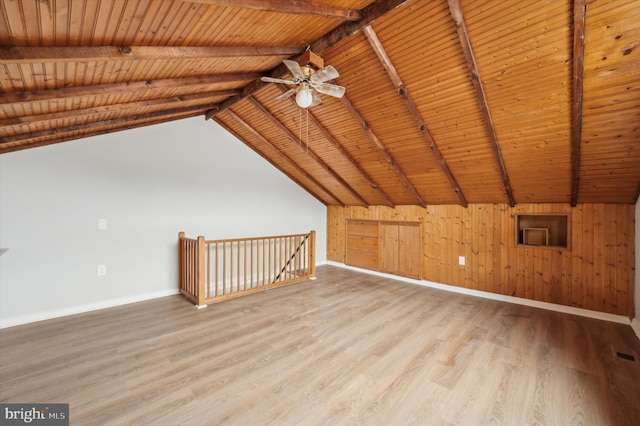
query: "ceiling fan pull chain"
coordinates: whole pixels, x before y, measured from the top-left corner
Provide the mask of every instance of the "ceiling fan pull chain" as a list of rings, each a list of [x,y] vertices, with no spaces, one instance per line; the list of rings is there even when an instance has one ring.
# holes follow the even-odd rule
[[[301,108],[298,108],[299,112],[299,144],[301,147],[302,143],[302,121],[301,112]]]
[[[309,110],[307,107],[306,112],[306,143],[307,155],[309,151]]]

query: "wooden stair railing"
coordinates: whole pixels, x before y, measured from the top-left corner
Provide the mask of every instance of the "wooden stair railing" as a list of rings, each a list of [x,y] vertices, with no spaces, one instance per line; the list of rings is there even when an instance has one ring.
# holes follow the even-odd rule
[[[286,273],[291,265],[291,263],[299,259],[297,256],[302,248],[309,237],[309,235],[305,235],[305,236],[301,238],[299,243],[291,256],[287,261],[273,281],[273,283],[278,281],[282,275]]]
[[[196,239],[186,238],[184,232],[180,232],[178,240],[179,262],[179,292],[199,307],[205,307],[207,304],[307,279],[315,279],[315,231],[306,234],[219,240],[205,240],[204,236]]]

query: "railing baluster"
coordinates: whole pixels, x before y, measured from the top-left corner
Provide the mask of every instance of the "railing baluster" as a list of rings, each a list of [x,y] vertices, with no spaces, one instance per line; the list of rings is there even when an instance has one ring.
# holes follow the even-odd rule
[[[269,262],[268,271],[269,281],[271,281],[271,275],[272,257],[272,239],[269,239],[268,247],[269,249],[269,257],[268,255]]]
[[[216,243],[216,268],[215,272],[216,280],[216,297],[217,297],[222,295],[222,288],[223,284],[221,275],[220,274],[224,260],[221,259],[220,250],[220,243]]]
[[[222,280],[222,295],[224,295],[228,293],[227,289],[228,275],[227,269],[228,269],[227,243],[225,242],[222,246],[222,252],[223,258],[222,265],[223,263]]]
[[[211,263],[210,244],[206,243],[205,242],[206,256],[206,286],[205,284],[206,299],[210,299],[211,289]]]
[[[237,255],[238,261],[238,270],[237,277],[236,281],[238,282],[238,291],[240,291],[240,241],[238,241],[238,257]]]
[[[254,257],[253,255],[254,239],[250,240],[250,288],[252,289],[254,286],[253,280],[254,264]]]
[[[247,244],[245,241],[243,244],[243,290],[247,290]]]

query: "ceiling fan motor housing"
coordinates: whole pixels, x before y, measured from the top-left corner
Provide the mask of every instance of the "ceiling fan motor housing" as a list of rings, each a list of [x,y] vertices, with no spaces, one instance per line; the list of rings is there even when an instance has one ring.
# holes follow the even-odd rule
[[[310,65],[301,66],[302,71],[306,78],[305,80],[308,80],[312,75],[316,73],[316,69],[315,69],[309,64]]]

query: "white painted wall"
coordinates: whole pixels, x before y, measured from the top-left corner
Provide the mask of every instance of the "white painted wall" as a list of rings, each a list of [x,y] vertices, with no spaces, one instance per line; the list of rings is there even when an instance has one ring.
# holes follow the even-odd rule
[[[326,263],[326,207],[215,123],[200,117],[33,149],[0,155],[0,247],[9,249],[0,259],[0,326],[2,327],[177,293],[177,233],[184,230],[190,238],[202,235],[209,239],[317,232],[317,263]],[[107,277],[97,277],[97,264],[107,264]],[[108,230],[97,231],[98,218],[108,219]]]

